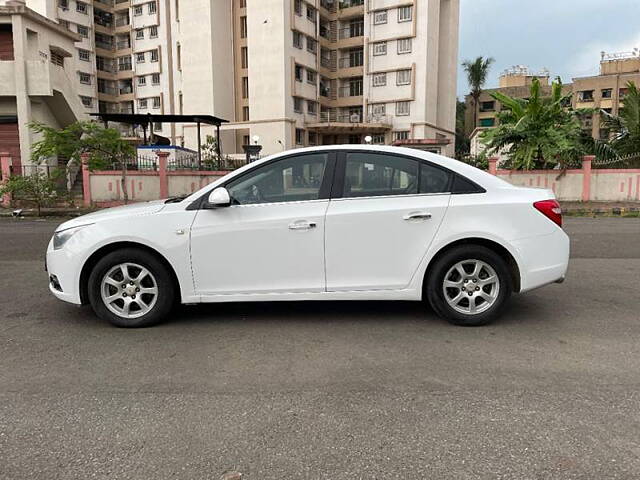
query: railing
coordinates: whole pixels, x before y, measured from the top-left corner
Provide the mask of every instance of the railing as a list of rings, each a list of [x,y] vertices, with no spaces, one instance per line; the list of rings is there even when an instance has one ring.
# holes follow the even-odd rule
[[[350,68],[363,66],[363,55],[360,55],[356,57],[344,57],[339,59],[339,67],[342,68]]]
[[[106,50],[112,51],[113,49],[114,51],[114,47],[113,43],[106,42],[98,40],[95,40],[95,43],[96,47]]]
[[[331,57],[325,57],[321,56],[320,62],[322,66],[328,69],[332,69],[335,68],[335,63],[336,62],[332,61]]]
[[[355,23],[346,27],[339,29],[339,38],[342,39],[353,38],[360,37],[364,35],[364,23]]]
[[[350,7],[360,6],[364,4],[364,0],[340,0],[339,3],[339,8],[341,9],[352,8]]]
[[[100,93],[114,96],[117,95],[118,90],[114,87],[104,86],[98,86],[98,93]]]
[[[358,84],[353,84],[345,86],[339,87],[338,91],[340,97],[348,97],[363,96],[363,83],[356,83]]]
[[[127,49],[131,48],[131,44],[130,41],[126,40],[128,41],[118,41],[117,44],[117,49],[120,50]]]
[[[119,89],[119,93],[122,95],[131,94],[133,93],[133,89],[132,86],[126,86],[124,87],[120,87]]]
[[[121,27],[130,25],[130,21],[129,17],[121,17],[117,18],[115,23],[116,27]]]
[[[126,62],[128,63],[119,63],[118,66],[118,70],[121,71],[128,71],[132,70],[132,63],[130,62]]]
[[[336,12],[337,0],[321,0],[320,2],[320,6],[330,12]]]

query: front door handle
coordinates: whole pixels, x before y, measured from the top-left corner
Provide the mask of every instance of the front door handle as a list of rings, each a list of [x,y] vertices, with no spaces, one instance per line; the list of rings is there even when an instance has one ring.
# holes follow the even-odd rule
[[[403,219],[407,221],[416,220],[427,220],[431,218],[433,216],[429,213],[425,212],[412,212],[408,214],[403,216]]]
[[[296,222],[290,223],[288,228],[291,230],[307,230],[315,228],[318,225],[314,222],[303,221],[300,221]]]

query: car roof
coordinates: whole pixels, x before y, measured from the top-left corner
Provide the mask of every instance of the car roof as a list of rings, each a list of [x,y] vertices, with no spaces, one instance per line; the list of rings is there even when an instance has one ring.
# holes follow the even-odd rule
[[[281,157],[290,156],[294,154],[301,154],[330,151],[370,151],[374,153],[389,153],[422,159],[453,171],[471,180],[486,189],[511,187],[510,184],[487,172],[457,160],[439,154],[411,148],[380,145],[363,145],[349,144],[347,145],[333,145],[308,147],[292,149],[267,156],[244,166],[223,177],[225,182],[235,176]],[[212,187],[214,188],[222,181],[218,180],[195,192],[186,199],[194,200]]]

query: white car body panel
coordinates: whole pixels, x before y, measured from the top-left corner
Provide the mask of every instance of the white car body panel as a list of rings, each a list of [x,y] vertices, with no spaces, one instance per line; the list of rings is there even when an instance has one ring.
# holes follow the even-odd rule
[[[84,225],[60,250],[54,250],[52,241],[47,250],[47,270],[58,277],[63,292],[50,287],[51,292],[61,300],[77,304],[82,302],[80,291],[82,268],[95,252],[119,241],[141,245],[158,252],[173,269],[180,284],[181,303],[248,301],[329,300],[421,300],[424,276],[432,259],[443,249],[455,242],[475,238],[496,242],[510,253],[519,268],[521,292],[563,279],[568,266],[569,240],[564,231],[535,209],[533,202],[555,198],[548,190],[515,187],[487,173],[457,161],[426,152],[403,148],[359,145],[307,148],[276,155],[245,166],[216,181],[177,203],[151,202],[104,210],[74,219],[59,226],[58,230]],[[457,172],[486,189],[482,194],[445,194],[302,201],[273,204],[240,205],[210,210],[189,210],[187,206],[232,178],[283,155],[350,149],[380,153],[389,152],[426,160]],[[405,221],[402,217],[413,212],[431,213],[431,218],[423,221]],[[315,222],[316,227],[308,230],[290,230],[289,225],[299,221]]]

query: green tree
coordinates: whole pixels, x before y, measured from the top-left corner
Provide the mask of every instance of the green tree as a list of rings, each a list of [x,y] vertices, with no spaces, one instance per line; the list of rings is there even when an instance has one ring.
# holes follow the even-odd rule
[[[462,65],[466,73],[468,83],[470,88],[470,92],[473,102],[473,127],[475,127],[477,123],[478,103],[488,76],[491,65],[494,63],[494,59],[489,57],[485,59],[481,55],[473,61],[468,60],[463,62]]]
[[[461,158],[469,153],[470,147],[470,142],[468,136],[466,135],[465,128],[466,103],[457,99],[456,106],[456,120],[455,137],[456,141],[455,148],[456,158]]]
[[[503,108],[497,115],[499,125],[482,133],[481,140],[488,146],[490,154],[505,148],[510,160],[511,168],[520,169],[546,168],[557,165],[563,168],[578,161],[582,155],[589,153],[590,148],[582,133],[580,117],[585,112],[569,108],[570,95],[563,95],[561,82],[559,78],[552,83],[550,96],[542,96],[539,79],[534,79],[530,88],[530,94],[528,99],[515,98],[498,92],[492,93],[492,97],[501,103]]]
[[[8,193],[12,195],[12,198],[32,202],[36,207],[38,216],[41,216],[41,209],[52,202],[57,196],[57,190],[58,182],[62,176],[62,170],[55,169],[48,173],[42,168],[35,167],[33,172],[28,175],[20,175],[10,176],[8,180],[2,185],[0,185],[0,196]]]
[[[136,154],[134,147],[122,138],[118,130],[110,128],[105,128],[96,122],[85,121],[73,123],[63,129],[58,129],[36,122],[30,123],[30,128],[41,136],[41,139],[35,142],[32,147],[32,160],[38,164],[51,157],[61,156],[79,163],[81,154],[88,154],[88,165],[91,170],[111,168],[121,171],[121,186],[125,203],[128,203],[127,178],[127,171],[128,163]]]
[[[610,145],[617,154],[621,156],[640,154],[640,91],[634,82],[627,82],[627,92],[624,98],[624,105],[620,110],[618,116],[601,111],[603,122],[603,127],[609,130],[611,135],[610,140]]]

